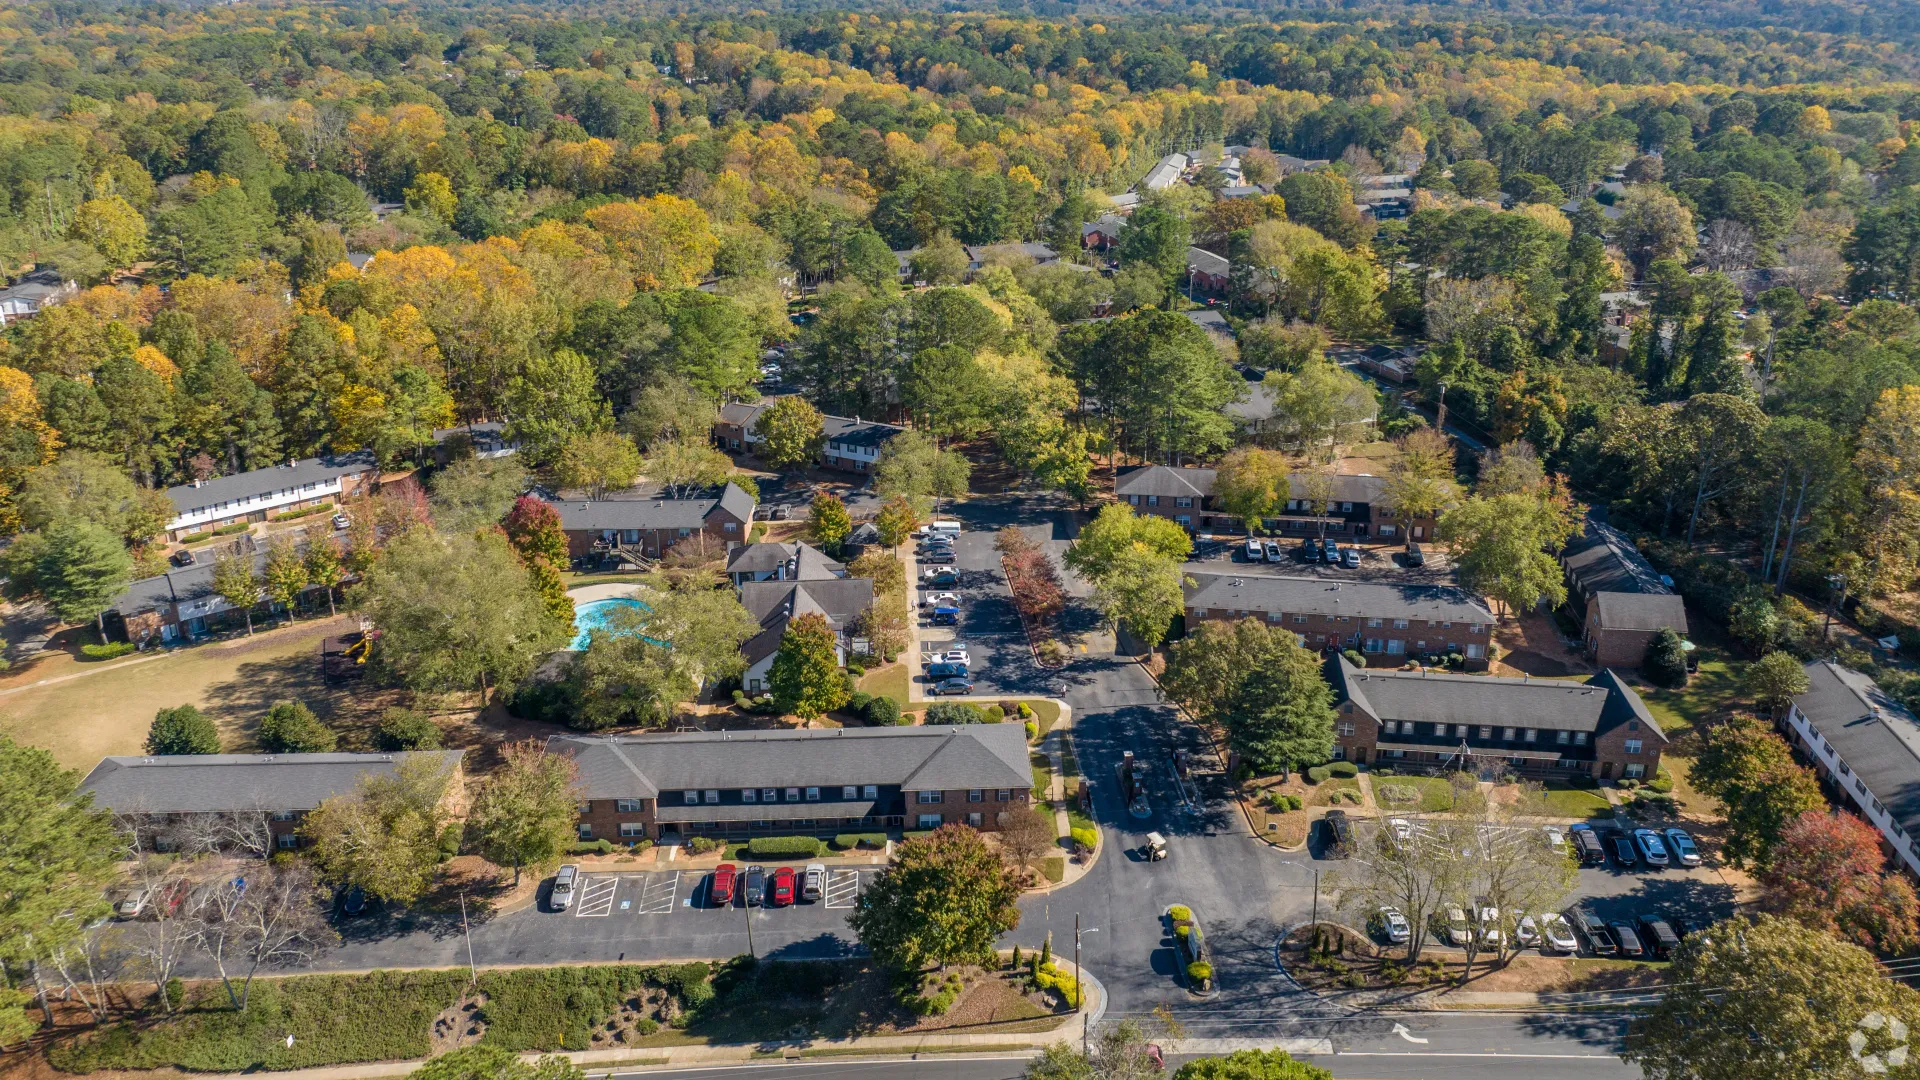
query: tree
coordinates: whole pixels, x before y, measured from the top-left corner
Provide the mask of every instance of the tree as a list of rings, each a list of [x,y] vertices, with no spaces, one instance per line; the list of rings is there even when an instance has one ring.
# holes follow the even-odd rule
[[[1621,1056],[1655,1080],[1737,1080],[1758,1076],[1789,1080],[1813,1080],[1859,1072],[1863,1054],[1881,1060],[1898,1042],[1890,1033],[1889,1017],[1909,1029],[1920,1027],[1920,995],[1902,983],[1886,978],[1871,952],[1774,916],[1737,916],[1716,925],[1711,933],[1695,935],[1675,954],[1660,1000],[1636,1021]]]
[[[550,465],[565,442],[575,435],[606,429],[611,426],[610,407],[596,386],[594,363],[573,350],[563,348],[527,359],[508,380],[501,398],[508,424],[507,435],[522,444],[521,454],[536,468]]]
[[[1334,446],[1357,424],[1374,419],[1378,406],[1370,386],[1358,376],[1325,360],[1305,362],[1296,372],[1271,372],[1265,377],[1273,402],[1275,433],[1291,447],[1316,456],[1324,444],[1330,461]]]
[[[1121,552],[1103,572],[1096,585],[1095,600],[1105,616],[1116,624],[1123,624],[1133,638],[1150,649],[1164,640],[1172,621],[1184,610],[1182,563],[1137,544]]]
[[[1290,221],[1309,227],[1324,237],[1349,249],[1372,237],[1376,223],[1355,205],[1350,186],[1345,178],[1332,170],[1319,169],[1290,173],[1280,183],[1278,193],[1285,201],[1286,214]]]
[[[1703,509],[1709,502],[1743,485],[1745,471],[1742,467],[1761,443],[1768,420],[1755,403],[1744,397],[1725,393],[1700,393],[1683,403],[1676,418],[1691,464],[1694,491],[1686,541],[1691,547]]]
[[[16,743],[8,736],[0,735],[0,868],[0,964],[28,964],[81,939],[89,925],[110,914],[104,891],[118,876],[122,842],[107,811],[93,808],[91,796],[78,793],[79,774],[60,768],[49,751]],[[17,1029],[24,1017],[7,1017],[20,1003],[0,999],[0,1041],[12,1046],[21,1037]]]
[[[1015,866],[1023,870],[1031,870],[1041,856],[1054,850],[1057,845],[1056,826],[1050,814],[1030,806],[1014,810],[1001,812],[996,820],[1000,827],[997,837],[1000,849]]]
[[[1265,641],[1255,640],[1254,649],[1260,654],[1256,666],[1237,679],[1219,701],[1212,718],[1227,726],[1229,745],[1256,768],[1269,773],[1328,760],[1334,743],[1333,694],[1321,674],[1321,658],[1297,643],[1293,634],[1282,629],[1264,628]]]
[[[851,517],[843,501],[831,492],[823,491],[814,497],[811,504],[808,526],[808,536],[814,544],[829,552],[837,551],[852,531]]]
[[[1620,205],[1621,214],[1614,226],[1615,238],[1632,263],[1637,275],[1644,274],[1649,264],[1658,259],[1677,259],[1684,262],[1696,247],[1697,239],[1692,213],[1665,189],[1656,185],[1633,185]]]
[[[1430,428],[1420,428],[1395,440],[1400,453],[1388,467],[1382,498],[1383,508],[1399,522],[1402,532],[1409,535],[1413,521],[1436,519],[1455,497],[1452,448],[1445,435]]]
[[[407,1075],[407,1080],[585,1080],[585,1073],[571,1061],[562,1055],[545,1055],[531,1063],[524,1062],[515,1051],[489,1044],[465,1046],[434,1057]]]
[[[661,728],[669,722],[675,705],[695,697],[703,684],[737,676],[745,667],[738,648],[760,628],[730,589],[690,588],[650,592],[644,604],[617,609],[602,625],[591,630],[586,652],[574,662],[568,681],[575,704],[574,724],[590,731],[626,723]]]
[[[1697,788],[1725,805],[1728,831],[1722,854],[1734,866],[1765,870],[1788,824],[1803,813],[1826,805],[1812,772],[1794,762],[1790,749],[1767,725],[1752,716],[1736,716],[1707,730],[1689,778]]]
[[[1450,546],[1462,585],[1498,600],[1513,611],[1531,610],[1543,597],[1558,606],[1566,597],[1565,574],[1555,557],[1580,526],[1582,508],[1571,499],[1562,480],[1556,477],[1535,492],[1520,492],[1490,496],[1474,495],[1452,508],[1440,522],[1439,537]]]
[[[1499,169],[1490,162],[1470,159],[1456,162],[1453,166],[1451,179],[1457,193],[1466,198],[1482,198],[1495,192],[1499,185]]]
[[[146,754],[159,756],[217,754],[221,752],[221,742],[217,728],[192,704],[158,710],[145,743]]]
[[[86,521],[60,521],[39,532],[22,534],[0,558],[0,568],[7,573],[6,594],[16,599],[39,595],[60,621],[72,623],[94,620],[98,625],[108,607],[132,582],[133,564],[120,540],[100,526]]]
[[[639,480],[642,458],[631,439],[612,431],[603,431],[573,436],[562,446],[555,467],[555,478],[562,488],[585,489],[590,499],[604,499],[609,491],[629,489]]]
[[[1126,550],[1137,545],[1168,559],[1182,561],[1192,552],[1192,540],[1185,530],[1172,520],[1152,515],[1137,516],[1129,505],[1117,502],[1104,505],[1093,521],[1083,528],[1073,547],[1066,553],[1065,560],[1069,567],[1097,584],[1110,570]]]
[[[1898,867],[1889,872],[1879,831],[1850,813],[1811,810],[1788,822],[1760,880],[1767,887],[1766,907],[1801,924],[1891,956],[1909,951],[1920,938],[1920,899]]]
[[[470,532],[500,523],[526,489],[528,478],[525,468],[514,458],[485,459],[474,457],[456,461],[435,473],[431,483],[431,502],[435,521],[451,532]]]
[[[323,588],[328,600],[330,617],[337,615],[335,591],[347,576],[340,544],[334,536],[322,535],[311,539],[303,558],[303,566],[307,582],[314,586]]]
[[[997,937],[1018,927],[1020,886],[1016,874],[974,828],[949,823],[928,836],[908,838],[896,847],[892,862],[858,899],[848,922],[878,962],[898,972],[915,972],[932,965],[991,962]]]
[[[94,248],[112,269],[127,267],[139,259],[145,250],[148,230],[146,221],[136,209],[116,194],[85,201],[74,211],[68,227],[68,236]]]
[[[433,754],[405,756],[391,773],[368,774],[355,792],[327,798],[301,822],[300,834],[311,842],[310,855],[328,882],[343,886],[358,886],[375,898],[409,905],[426,891],[436,871],[441,838],[449,820],[446,798],[453,774]]]
[[[432,218],[444,225],[451,225],[454,219],[458,201],[448,176],[433,172],[423,172],[416,175],[413,182],[403,193],[406,208],[411,212]]]
[[[479,854],[497,865],[512,865],[517,886],[523,865],[540,875],[560,860],[575,841],[580,797],[577,768],[569,756],[546,753],[540,740],[511,743],[503,751],[504,765],[488,775],[475,794],[467,825],[476,834]]]
[[[26,530],[43,530],[59,522],[80,520],[95,523],[129,544],[143,544],[162,531],[175,511],[164,493],[136,486],[124,470],[103,454],[80,450],[63,452],[55,461],[29,471],[20,487],[18,506],[20,525]]]
[[[930,509],[934,499],[962,499],[968,492],[971,468],[964,456],[954,451],[940,449],[931,435],[916,429],[893,436],[884,444],[874,469],[874,489],[884,496],[899,496],[907,499],[918,509]]]
[[[1741,684],[1743,692],[1757,705],[1766,707],[1772,717],[1778,717],[1794,698],[1807,691],[1810,684],[1802,663],[1790,653],[1774,651],[1747,665],[1742,673]]]
[[[621,428],[643,449],[657,441],[683,439],[703,439],[710,436],[716,415],[714,401],[682,378],[668,375],[649,383],[633,395],[632,405],[621,418]],[[785,399],[776,399],[775,406]]]
[[[263,749],[272,754],[299,753],[328,753],[334,751],[338,742],[338,735],[318,719],[307,706],[300,702],[282,701],[272,706],[260,724],[256,736]]]
[[[1153,267],[1170,288],[1179,288],[1186,276],[1191,235],[1186,221],[1168,210],[1155,206],[1146,206],[1135,212],[1128,220],[1126,229],[1121,232],[1118,254],[1123,264]]]
[[[769,686],[778,708],[807,720],[812,720],[841,707],[850,695],[840,664],[837,636],[822,614],[815,612],[797,614],[789,621],[769,674]]]
[[[215,558],[212,580],[213,591],[232,608],[241,611],[245,619],[249,636],[254,632],[251,617],[253,607],[258,603],[262,592],[260,581],[255,575],[253,558],[249,555],[223,554]]]
[[[299,597],[310,583],[306,565],[300,554],[295,548],[291,537],[283,534],[269,542],[263,576],[264,590],[269,600],[286,608],[291,619],[294,615]]]
[[[1332,1080],[1332,1073],[1322,1068],[1294,1059],[1285,1050],[1237,1050],[1225,1057],[1201,1058],[1187,1062],[1175,1072],[1173,1080]]]
[[[921,523],[920,515],[909,500],[902,496],[892,496],[885,501],[876,517],[875,524],[880,536],[882,544],[888,547],[897,547],[906,542]]]
[[[310,963],[324,947],[338,943],[338,937],[320,910],[312,871],[303,863],[296,861],[283,865],[267,865],[249,869],[244,877],[223,879],[192,894],[191,933],[221,979],[234,1011],[245,1013],[253,979],[263,967],[288,967]]]
[[[816,459],[824,445],[824,416],[819,409],[797,394],[777,399],[763,411],[755,422],[754,433],[759,440],[759,454],[773,469],[785,469],[804,465]]]
[[[1283,454],[1257,447],[1245,447],[1229,452],[1217,466],[1213,494],[1216,507],[1244,521],[1250,535],[1261,531],[1264,519],[1286,502],[1289,490],[1290,465]]]
[[[1662,627],[1648,644],[1642,673],[1655,685],[1670,688],[1684,687],[1687,680],[1686,658],[1683,639],[1670,627]]]
[[[947,231],[939,231],[909,257],[909,268],[916,282],[925,282],[932,285],[955,285],[963,280],[971,261],[963,246]]]
[[[710,487],[724,483],[734,467],[730,459],[703,439],[683,438],[655,442],[641,463],[645,475],[682,497],[691,489]]]
[[[1235,621],[1202,620],[1190,627],[1185,637],[1168,645],[1166,666],[1159,681],[1160,692],[1166,699],[1211,722],[1223,721],[1227,704],[1237,694],[1240,683],[1279,646],[1269,627],[1254,618]]]
[[[572,625],[557,618],[506,538],[496,532],[473,535],[441,534],[414,528],[394,539],[350,596],[355,608],[369,617],[382,633],[372,660],[380,673],[418,691],[441,692],[475,688],[484,695],[489,683],[510,687],[530,673],[539,660],[570,638]]]
[[[1920,412],[1920,387],[1900,386],[1882,391],[1860,431],[1854,462],[1865,486],[1861,551],[1864,573],[1854,588],[1879,594],[1911,580],[1920,561],[1920,541],[1915,540],[1920,524]]]
[[[566,565],[568,553],[567,541],[558,512],[550,502],[533,495],[521,495],[514,501],[504,520],[505,533],[514,550],[525,558],[541,558],[554,565]]]
[[[393,707],[384,712],[372,735],[376,749],[387,752],[425,750],[438,750],[442,744],[441,731],[429,717],[405,708]]]

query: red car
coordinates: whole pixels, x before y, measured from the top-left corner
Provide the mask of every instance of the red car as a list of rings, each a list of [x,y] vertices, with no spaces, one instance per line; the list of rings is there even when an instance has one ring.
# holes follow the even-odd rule
[[[730,863],[722,863],[714,870],[709,889],[711,903],[715,906],[729,906],[733,900],[736,880],[736,867]]]
[[[795,893],[795,873],[791,867],[779,867],[773,874],[772,894],[774,906],[786,906],[794,903]]]

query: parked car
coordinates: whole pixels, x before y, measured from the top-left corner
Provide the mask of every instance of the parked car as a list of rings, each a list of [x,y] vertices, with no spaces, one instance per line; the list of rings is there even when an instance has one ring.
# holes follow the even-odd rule
[[[793,904],[795,897],[795,875],[792,868],[783,866],[776,869],[772,876],[772,906],[787,906]]]
[[[573,863],[561,866],[556,873],[550,896],[550,906],[557,911],[566,911],[572,903],[575,884],[579,874],[579,867]]]
[[[800,892],[801,898],[810,901],[818,900],[822,897],[827,872],[824,863],[812,863],[805,866]]]
[[[957,557],[951,549],[934,549],[920,556],[920,561],[931,566],[952,565]]]
[[[1591,827],[1583,823],[1572,825],[1569,834],[1580,862],[1585,865],[1604,865],[1607,859],[1606,851],[1597,834]]]
[[[964,667],[970,665],[970,653],[963,644],[956,647],[951,647],[933,656],[932,661],[938,663],[956,664]]]
[[[958,626],[960,611],[957,607],[936,607],[930,617],[930,625],[937,626]]]
[[[1328,858],[1345,858],[1351,853],[1353,834],[1351,822],[1343,810],[1330,810],[1323,819],[1328,831],[1326,854]]]
[[[351,525],[351,518],[345,513],[337,513],[331,518],[331,523],[334,530],[339,531],[348,529]]]
[[[723,907],[731,905],[734,898],[737,875],[736,866],[731,863],[723,863],[716,867],[711,876],[708,893],[712,906]]]
[[[1262,561],[1264,557],[1264,547],[1262,541],[1256,537],[1249,537],[1244,546],[1244,554],[1247,561],[1252,562]]]
[[[1406,818],[1389,818],[1387,822],[1389,833],[1396,845],[1404,844],[1411,840],[1414,834],[1413,826]]]
[[[1362,564],[1363,555],[1360,549],[1353,547],[1341,548],[1342,564],[1348,569],[1358,569]]]
[[[1637,865],[1637,859],[1633,842],[1630,836],[1622,831],[1610,834],[1609,841],[1613,855],[1622,868],[1631,869]]]
[[[1317,562],[1321,560],[1321,548],[1317,542],[1310,538],[1303,541],[1299,550],[1303,560],[1310,563]]]
[[[929,586],[936,588],[950,588],[958,585],[958,577],[956,572],[950,568],[933,567],[924,572],[925,583]]]
[[[921,606],[926,607],[956,607],[958,602],[957,594],[950,592],[922,595]]]
[[[169,559],[170,563],[177,567],[185,567],[192,566],[195,561],[195,553],[188,549],[183,549],[173,553]]]
[[[1382,926],[1388,941],[1393,944],[1403,944],[1409,942],[1411,935],[1411,925],[1403,913],[1393,907],[1383,907],[1379,913]]]
[[[1405,565],[1409,567],[1424,567],[1424,552],[1422,546],[1416,542],[1409,542],[1406,546],[1404,556]]]
[[[1457,906],[1451,906],[1444,912],[1446,939],[1455,946],[1464,947],[1471,941],[1471,930],[1465,912]]]
[[[1523,915],[1516,925],[1514,932],[1515,941],[1522,948],[1539,946],[1541,940],[1541,935],[1535,917],[1531,915]]]
[[[1683,940],[1697,933],[1705,932],[1712,924],[1714,920],[1707,916],[1690,914],[1678,916],[1670,920],[1671,925],[1679,937]]]
[[[782,505],[774,507],[770,515],[770,520],[783,521],[788,520],[791,512],[789,507]]]
[[[1278,541],[1270,539],[1264,542],[1264,549],[1267,562],[1278,563],[1284,560],[1284,552]]]
[[[928,678],[937,681],[952,679],[965,679],[969,674],[967,665],[955,663],[938,662],[927,665],[926,672]]]
[[[744,888],[745,902],[748,907],[762,907],[765,900],[766,876],[764,868],[757,864],[751,864],[746,871]]]
[[[1552,825],[1542,826],[1541,830],[1544,841],[1551,850],[1564,853],[1567,849],[1567,839],[1565,831],[1558,826]]]
[[[1578,942],[1570,925],[1563,916],[1555,912],[1543,912],[1537,918],[1542,938],[1541,945],[1542,950],[1566,954],[1576,953],[1578,949]]]
[[[1618,951],[1618,945],[1606,924],[1590,911],[1582,907],[1574,907],[1565,913],[1568,921],[1588,942],[1590,951],[1599,956],[1615,955]]]
[[[974,683],[966,678],[956,677],[943,680],[928,688],[928,693],[938,696],[959,695],[970,695],[974,689]]]
[[[1667,845],[1676,861],[1683,867],[1693,867],[1701,865],[1702,859],[1695,841],[1685,830],[1678,828],[1671,828],[1664,831]]]
[[[1478,903],[1478,913],[1479,933],[1482,944],[1488,948],[1497,949],[1503,944],[1504,936],[1500,927],[1500,911],[1482,898]]]
[[[1669,865],[1670,859],[1660,833],[1653,829],[1634,829],[1632,836],[1639,855],[1649,868],[1663,868]]]
[[[1615,921],[1608,924],[1608,928],[1613,934],[1618,943],[1620,956],[1631,959],[1645,959],[1647,954],[1640,937],[1633,926],[1624,921]]]
[[[146,911],[152,890],[142,887],[135,887],[118,900],[113,907],[115,916],[122,919],[135,919]]]
[[[365,912],[368,905],[368,898],[362,887],[355,885],[345,891],[339,909],[341,915],[348,917],[355,917]],[[560,909],[564,911],[564,905],[559,905]]]
[[[1637,928],[1645,945],[1656,959],[1665,959],[1680,945],[1680,938],[1672,926],[1663,918],[1657,915],[1641,915],[1637,921]]]
[[[1336,540],[1329,538],[1322,538],[1320,542],[1322,553],[1322,561],[1331,564],[1337,564],[1339,557],[1339,546]]]

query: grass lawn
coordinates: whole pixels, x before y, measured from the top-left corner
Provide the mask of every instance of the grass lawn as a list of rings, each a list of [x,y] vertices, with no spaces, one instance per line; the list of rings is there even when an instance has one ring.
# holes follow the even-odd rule
[[[907,705],[910,680],[909,666],[903,662],[896,662],[870,671],[859,680],[858,688],[870,694],[890,697],[904,709]]]
[[[1094,820],[1087,814],[1077,809],[1069,809],[1067,813],[1070,829],[1089,829],[1097,831],[1097,826]]]
[[[1050,760],[1046,754],[1033,751],[1030,755],[1030,762],[1033,780],[1032,797],[1036,805],[1047,800],[1050,788],[1051,770]]]
[[[1376,774],[1373,779],[1373,789],[1376,802],[1382,811],[1439,812],[1453,807],[1453,789],[1448,779],[1439,777],[1394,776],[1383,777]]]
[[[1635,687],[1664,731],[1671,732],[1691,726],[1700,727],[1708,721],[1723,715],[1744,700],[1740,692],[1738,675],[1745,665],[1718,630],[1702,621],[1688,636],[1697,645],[1698,669],[1690,678],[1687,686],[1678,690],[1668,690],[1642,684]]]
[[[1549,786],[1544,795],[1545,802],[1555,815],[1579,818],[1614,816],[1614,810],[1604,797],[1595,791],[1559,786]]]
[[[1352,791],[1357,797],[1360,793],[1360,785],[1357,778],[1333,777],[1311,787],[1307,800],[1308,806],[1360,805],[1357,801],[1339,800],[1339,792]]]
[[[1033,718],[1042,737],[1049,732],[1060,719],[1061,711],[1058,703],[1047,699],[1021,699],[1031,706],[1035,714]]]

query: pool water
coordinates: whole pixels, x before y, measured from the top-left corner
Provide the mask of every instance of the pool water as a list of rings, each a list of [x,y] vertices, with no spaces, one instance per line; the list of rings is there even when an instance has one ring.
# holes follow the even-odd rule
[[[613,614],[623,608],[651,609],[641,601],[625,598],[610,598],[577,605],[574,623],[578,633],[569,648],[576,651],[587,649],[591,630],[608,628]]]

